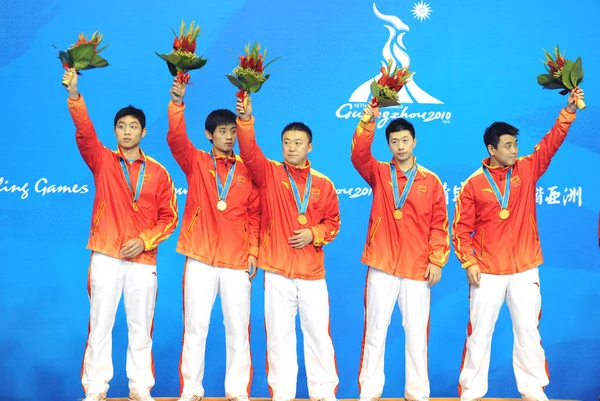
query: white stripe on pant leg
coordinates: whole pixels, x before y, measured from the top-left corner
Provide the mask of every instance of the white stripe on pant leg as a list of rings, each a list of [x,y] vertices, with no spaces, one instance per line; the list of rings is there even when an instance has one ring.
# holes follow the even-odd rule
[[[212,309],[217,295],[219,283],[219,269],[208,265],[189,257],[185,267],[184,286],[184,331],[180,370],[180,374],[183,380],[181,394],[204,396],[203,379],[205,367],[205,350]]]
[[[461,391],[461,399],[469,400],[482,398],[488,391],[488,380],[492,335],[501,307],[504,303],[509,276],[505,275],[482,274],[479,287],[470,285],[470,323],[472,331],[466,342],[466,351],[459,380],[459,387]]]
[[[507,295],[507,303],[510,311],[514,334],[513,365],[518,389],[524,399],[543,399],[547,398],[542,389],[550,383],[547,371],[545,354],[541,344],[541,338],[538,328],[541,311],[541,298],[539,272],[537,267],[523,272],[511,275],[508,286]]]
[[[309,397],[313,400],[318,400],[324,398],[334,398],[339,381],[336,368],[334,348],[330,334],[329,299],[326,282],[325,280],[307,280],[295,279],[298,290],[298,303],[300,314],[300,318],[304,341],[304,353]]]
[[[401,279],[400,290],[398,301],[402,316],[402,322],[405,332],[405,355],[406,363],[405,398],[415,400],[428,398],[430,394],[430,385],[428,375],[428,333],[430,309],[430,288],[427,281],[420,281],[405,279]]]
[[[247,272],[242,270],[236,270],[224,268],[220,273],[219,293],[221,300],[226,336],[226,357],[225,394],[226,398],[231,399],[241,396],[249,396],[249,389],[251,381],[251,359],[249,339],[251,283]]]
[[[274,399],[279,398],[287,400],[295,398],[298,372],[296,335],[295,326],[295,318],[298,310],[297,291],[296,286],[293,280],[271,272],[265,272],[265,322],[267,341],[267,357],[268,383]]]
[[[374,268],[369,268],[366,286],[365,334],[359,376],[360,399],[380,398],[385,383],[384,367],[384,358],[387,333],[394,307],[398,298],[400,287],[400,279]]]
[[[127,375],[129,380],[130,393],[149,394],[155,382],[153,368],[152,345],[152,332],[157,289],[157,281],[156,266],[127,262],[122,262],[125,267],[124,296],[124,303],[128,329],[128,344],[126,366]]]
[[[112,349],[112,334],[117,308],[122,294],[124,273],[119,260],[105,255],[94,252],[91,259],[90,278],[91,295],[90,300],[90,322],[87,346],[84,357],[82,376],[82,384],[87,394],[106,392],[109,387],[108,383],[113,378]]]

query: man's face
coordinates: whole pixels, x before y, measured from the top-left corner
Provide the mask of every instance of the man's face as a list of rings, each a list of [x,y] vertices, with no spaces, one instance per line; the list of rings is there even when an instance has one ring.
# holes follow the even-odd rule
[[[410,131],[406,130],[399,131],[390,133],[389,138],[388,144],[389,148],[397,162],[404,162],[412,159],[413,155],[413,151],[416,145],[416,139],[412,137]]]
[[[212,140],[213,147],[222,155],[228,155],[232,151],[235,144],[237,138],[236,133],[236,123],[231,123],[229,124],[223,124],[217,126],[212,134],[208,131],[205,131],[206,137],[210,140]]]
[[[312,150],[312,145],[309,141],[307,132],[295,130],[285,131],[282,137],[282,151],[285,161],[291,165],[297,167],[301,167],[305,165],[308,153]]]
[[[128,150],[139,146],[141,140],[146,134],[146,129],[141,127],[141,125],[138,119],[132,116],[124,116],[118,120],[114,130],[119,146],[123,149]]]
[[[488,145],[488,150],[491,157],[495,158],[498,163],[503,166],[512,166],[515,162],[518,156],[518,145],[516,136],[506,134],[500,136],[498,146],[496,149],[492,145]]]

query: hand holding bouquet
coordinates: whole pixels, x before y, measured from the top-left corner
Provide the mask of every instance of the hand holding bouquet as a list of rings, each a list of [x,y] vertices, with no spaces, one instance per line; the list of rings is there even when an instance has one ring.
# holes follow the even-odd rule
[[[74,68],[78,75],[82,75],[78,71],[96,68],[100,68],[108,66],[108,62],[103,57],[99,56],[100,52],[105,49],[108,45],[98,49],[103,37],[97,30],[92,35],[89,41],[84,34],[80,32],[77,42],[69,47],[66,51],[59,51],[58,57],[62,63],[63,67],[66,69]],[[69,78],[65,78],[62,82],[63,86],[68,86],[71,79],[69,75]]]

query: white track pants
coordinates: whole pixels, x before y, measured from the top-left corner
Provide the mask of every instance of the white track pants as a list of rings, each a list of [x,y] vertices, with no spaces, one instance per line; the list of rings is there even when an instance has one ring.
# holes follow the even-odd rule
[[[513,326],[514,339],[513,356],[513,366],[519,392],[526,399],[546,399],[543,389],[550,381],[538,327],[541,314],[541,304],[540,283],[538,267],[524,272],[508,275],[481,274],[480,287],[470,286],[470,320],[467,330],[467,337],[459,383],[459,392],[463,401],[482,398],[488,390],[488,375],[492,335],[499,312],[505,300],[509,308]]]
[[[292,279],[270,272],[265,272],[265,320],[267,339],[267,375],[272,398],[277,399],[295,399],[298,369],[296,346],[297,347],[295,324],[297,312],[300,311],[300,319],[304,342],[304,352],[309,396],[313,400],[335,397],[338,383],[338,378],[333,345],[329,330],[329,298],[325,280],[312,280]]]
[[[123,293],[128,330],[128,346],[126,362],[126,369],[129,382],[129,388],[132,393],[148,394],[155,383],[152,351],[152,338],[153,320],[157,290],[156,266],[128,262],[93,252],[88,280],[88,289],[90,300],[90,310],[89,333],[83,362],[82,377],[82,384],[86,393],[101,393],[107,391],[109,387],[108,383],[113,377],[112,350],[112,331],[118,305]]]
[[[212,309],[217,295],[220,295],[226,336],[226,360],[225,393],[226,398],[234,398],[240,396],[249,396],[252,374],[251,356],[249,340],[250,322],[250,303],[251,285],[247,271],[209,266],[197,260],[189,258],[186,263],[184,275],[184,331],[180,370],[182,383],[181,394],[204,396],[203,380],[205,367],[205,349]]]
[[[419,281],[399,278],[374,268],[369,268],[365,293],[365,331],[363,339],[363,348],[359,378],[360,399],[380,398],[385,383],[384,366],[384,360],[386,337],[394,307],[397,301],[401,312],[406,341],[405,346],[406,371],[405,384],[405,399],[417,400],[429,397],[430,391],[428,375],[428,343],[430,300],[430,288],[427,281]]]

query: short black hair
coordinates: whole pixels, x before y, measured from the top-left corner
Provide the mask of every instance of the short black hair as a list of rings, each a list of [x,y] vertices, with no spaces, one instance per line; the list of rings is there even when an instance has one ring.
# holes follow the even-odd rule
[[[500,140],[500,136],[505,135],[509,135],[517,137],[520,131],[515,127],[507,123],[503,122],[495,122],[486,129],[483,137],[486,150],[490,144],[495,148],[497,148]]]
[[[146,126],[146,117],[143,111],[131,105],[123,108],[119,110],[116,114],[114,118],[114,128],[116,128],[118,121],[122,118],[126,116],[131,116],[137,119],[140,124],[143,130]]]
[[[284,134],[289,131],[295,130],[297,131],[301,131],[306,133],[308,138],[308,143],[311,144],[312,142],[312,132],[310,128],[305,124],[301,122],[293,122],[288,124],[284,127],[284,128],[281,135],[282,139]]]
[[[205,130],[213,134],[218,126],[232,124],[236,125],[236,115],[231,111],[227,109],[217,109],[208,114],[205,121]]]
[[[389,138],[391,133],[407,130],[409,131],[413,139],[415,138],[415,131],[414,127],[411,123],[401,117],[390,122],[385,131],[386,135],[386,140],[389,144]]]

